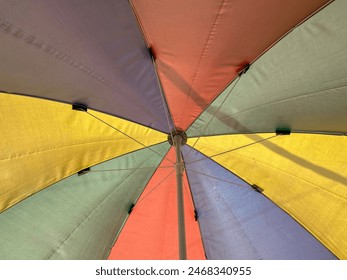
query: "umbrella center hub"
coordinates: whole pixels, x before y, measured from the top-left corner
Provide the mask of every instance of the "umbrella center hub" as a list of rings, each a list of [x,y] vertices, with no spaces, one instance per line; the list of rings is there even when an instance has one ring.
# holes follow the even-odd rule
[[[187,138],[188,140],[186,133],[184,131],[178,130],[174,130],[176,131],[172,131],[169,135],[168,133],[168,143],[169,141],[170,145],[174,145],[174,138],[178,139],[177,138],[176,136],[180,136],[180,143],[181,141],[180,145],[182,146],[186,144],[187,142]]]

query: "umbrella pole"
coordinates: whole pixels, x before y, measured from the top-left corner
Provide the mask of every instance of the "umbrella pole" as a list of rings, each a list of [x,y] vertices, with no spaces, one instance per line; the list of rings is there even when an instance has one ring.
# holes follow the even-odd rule
[[[186,238],[185,231],[184,210],[183,187],[183,176],[184,166],[181,151],[181,147],[183,139],[181,135],[178,134],[173,137],[173,144],[175,148],[176,154],[176,161],[175,165],[177,182],[177,195],[178,217],[178,226],[179,248],[179,260],[183,260],[187,259],[186,254]]]

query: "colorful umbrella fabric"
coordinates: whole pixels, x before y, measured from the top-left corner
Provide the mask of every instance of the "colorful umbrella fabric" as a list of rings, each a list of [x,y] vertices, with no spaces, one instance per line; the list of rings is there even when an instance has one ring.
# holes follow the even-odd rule
[[[82,0],[0,1],[0,259],[178,259],[183,245],[179,235],[184,233],[187,259],[347,259],[347,2],[342,0],[229,1],[112,0],[102,1]],[[177,214],[183,204],[184,214]]]

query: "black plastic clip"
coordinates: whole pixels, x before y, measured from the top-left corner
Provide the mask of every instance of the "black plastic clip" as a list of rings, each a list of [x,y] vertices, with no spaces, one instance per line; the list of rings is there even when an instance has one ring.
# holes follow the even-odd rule
[[[153,61],[155,61],[156,60],[155,53],[152,47],[149,47],[148,50],[150,56]]]
[[[277,128],[276,131],[276,135],[290,135],[291,133],[291,129],[289,128]]]
[[[80,171],[79,170],[77,174],[79,175],[77,176],[81,176],[90,172],[91,171],[90,167],[84,169]]]
[[[79,111],[83,111],[87,112],[88,109],[86,105],[77,103],[73,104],[72,105],[72,109],[75,110]]]
[[[265,190],[263,189],[257,185],[255,184],[251,185],[251,186],[253,189],[254,190],[259,193],[261,193]]]
[[[238,76],[240,77],[248,71],[250,67],[250,64],[249,64],[245,65],[245,67],[239,72]]]
[[[198,213],[195,209],[194,211],[194,217],[195,221],[198,221]]]
[[[135,205],[136,204],[132,203],[129,208],[128,213],[129,216],[133,210],[135,206]]]

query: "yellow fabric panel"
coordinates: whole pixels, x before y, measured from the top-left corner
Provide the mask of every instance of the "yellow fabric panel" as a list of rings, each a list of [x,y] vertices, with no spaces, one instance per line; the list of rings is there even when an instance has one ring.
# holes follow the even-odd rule
[[[143,148],[143,146],[84,112],[72,110],[71,105],[29,97],[0,93],[0,129],[1,133],[0,142],[0,211],[5,209],[38,191],[58,181],[83,169],[115,157]],[[148,146],[167,140],[167,136],[160,132],[117,118],[93,111],[87,110],[94,115]]]
[[[251,184],[255,184],[264,189],[264,194],[297,220],[338,257],[347,260],[347,137],[339,136],[296,134],[275,137],[265,141],[239,149],[236,148],[274,136],[273,134],[250,135],[237,135],[202,137],[197,143],[195,148],[239,176]],[[193,145],[196,139],[189,139],[188,144]],[[213,156],[222,152],[228,152],[217,156]]]

